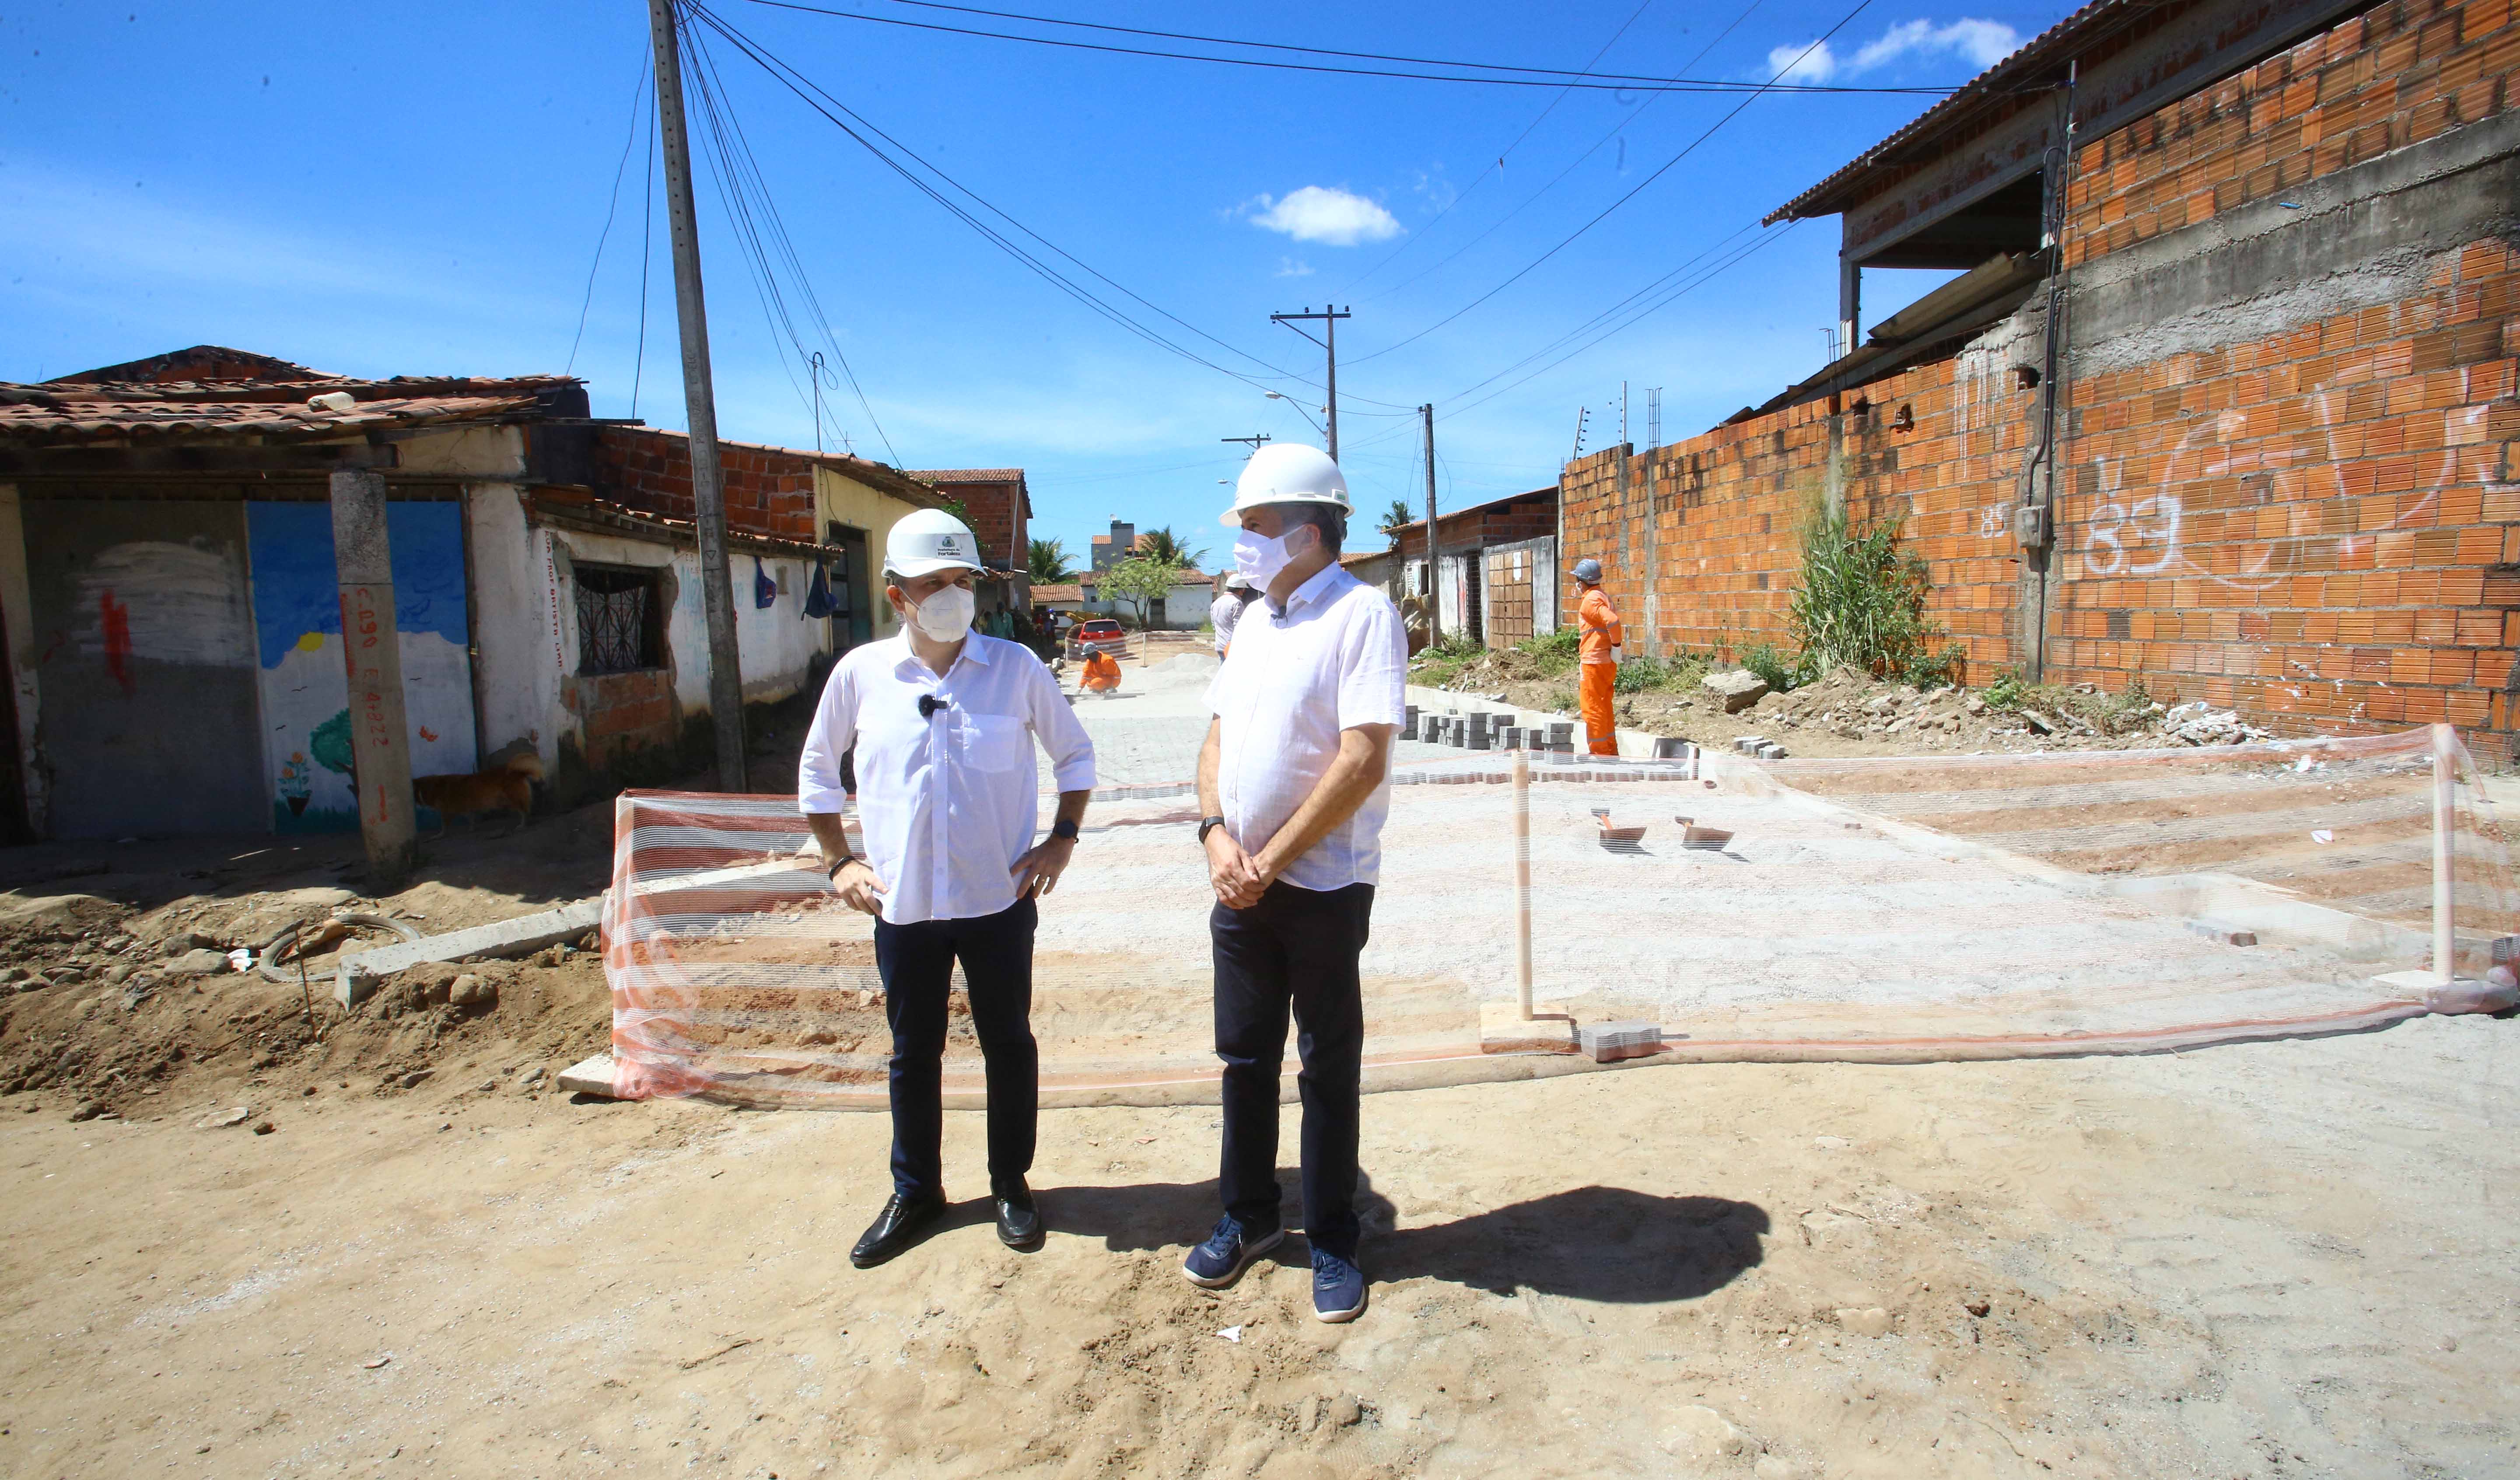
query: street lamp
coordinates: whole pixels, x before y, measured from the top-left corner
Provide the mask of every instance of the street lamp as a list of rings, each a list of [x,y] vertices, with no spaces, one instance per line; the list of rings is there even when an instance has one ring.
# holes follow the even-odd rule
[[[1320,424],[1314,421],[1312,415],[1303,412],[1300,404],[1282,393],[1274,390],[1265,390],[1264,395],[1269,398],[1281,400],[1299,412],[1317,433],[1322,435],[1323,429]],[[1322,410],[1327,414],[1327,407]]]

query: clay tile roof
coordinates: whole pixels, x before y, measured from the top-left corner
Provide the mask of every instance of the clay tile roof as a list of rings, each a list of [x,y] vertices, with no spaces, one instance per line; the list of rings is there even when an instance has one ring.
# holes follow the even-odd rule
[[[1017,468],[999,469],[924,470],[902,470],[908,477],[930,483],[1019,482],[1025,479],[1024,470]]]
[[[545,394],[581,383],[570,377],[506,378],[396,378],[379,382],[341,380],[129,382],[52,381],[39,384],[0,383],[0,441],[32,448],[105,442],[239,437],[296,439],[332,438],[443,424],[501,421],[532,413]],[[339,409],[312,404],[311,398],[337,393],[351,397],[351,404]]]
[[[1037,584],[1031,588],[1031,600],[1038,605],[1064,602],[1081,602],[1085,600],[1082,586],[1076,583]]]

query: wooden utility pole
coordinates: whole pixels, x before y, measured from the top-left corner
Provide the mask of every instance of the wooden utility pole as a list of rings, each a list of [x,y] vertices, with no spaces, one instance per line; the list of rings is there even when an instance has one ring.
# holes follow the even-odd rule
[[[1433,408],[1431,402],[1420,406],[1423,427],[1426,479],[1426,569],[1427,573],[1429,641],[1430,648],[1440,640],[1440,576],[1438,554]]]
[[[362,836],[370,867],[369,893],[381,895],[400,887],[418,866],[411,764],[386,516],[386,484],[381,471],[343,469],[331,473],[330,488],[338,597],[344,647],[355,785]]]
[[[1325,339],[1315,341],[1323,344],[1327,352],[1326,451],[1332,461],[1337,462],[1338,452],[1335,367],[1335,322],[1351,316],[1348,311],[1335,309],[1326,304],[1324,311],[1316,313],[1308,308],[1302,313],[1272,313],[1271,321],[1291,326],[1294,322],[1318,320],[1325,324]]]
[[[702,286],[680,71],[675,0],[649,0],[657,106],[667,185],[669,219],[689,429],[691,467],[708,654],[708,683],[720,789],[736,793],[746,789],[742,686]]]

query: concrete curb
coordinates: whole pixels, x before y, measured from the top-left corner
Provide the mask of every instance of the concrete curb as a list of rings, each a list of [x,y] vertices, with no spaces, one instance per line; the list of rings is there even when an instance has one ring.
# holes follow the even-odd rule
[[[344,1008],[354,1007],[382,978],[423,963],[453,963],[473,957],[516,957],[573,939],[600,924],[605,897],[600,895],[546,912],[378,948],[342,958],[336,977],[335,998]]]

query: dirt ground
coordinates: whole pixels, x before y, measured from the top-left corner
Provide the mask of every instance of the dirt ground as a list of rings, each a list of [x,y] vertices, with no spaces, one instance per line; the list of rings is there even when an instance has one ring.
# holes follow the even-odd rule
[[[1214,1109],[1048,1111],[1035,1178],[1054,1233],[1037,1255],[1000,1249],[974,1201],[922,1247],[873,1273],[844,1256],[883,1190],[883,1117],[591,1102],[493,1089],[523,1049],[489,1035],[414,1091],[319,1093],[206,1078],[135,1119],[72,1125],[60,1113],[0,1115],[12,1195],[0,1211],[0,1471],[15,1475],[967,1475],[2474,1476],[2513,1472],[2512,1318],[2507,1022],[2423,1019],[2377,1034],[2134,1059],[1940,1065],[1677,1067],[1372,1097],[1365,1112],[1372,1308],[1351,1327],[1310,1321],[1299,1241],[1221,1294],[1192,1288],[1174,1267],[1213,1215]],[[948,1176],[966,1198],[981,1191],[978,1115],[949,1116]],[[203,1110],[243,1102],[277,1129],[195,1128]]]

